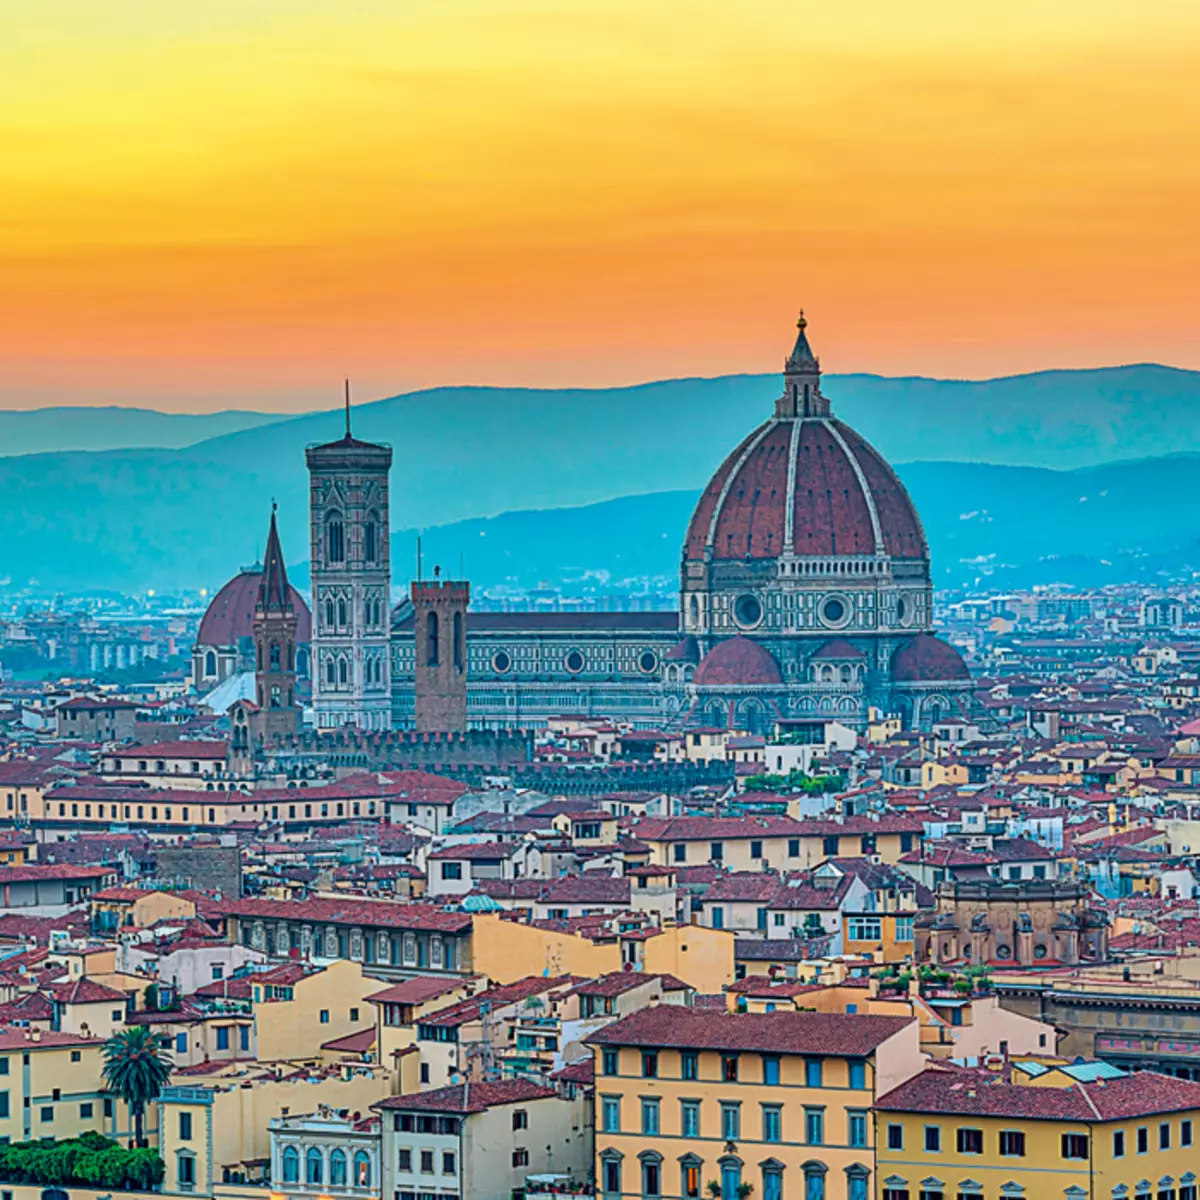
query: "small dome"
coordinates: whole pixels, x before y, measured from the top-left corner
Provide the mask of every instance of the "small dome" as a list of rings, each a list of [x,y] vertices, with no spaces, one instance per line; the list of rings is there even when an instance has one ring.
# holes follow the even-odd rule
[[[824,643],[811,657],[815,659],[832,660],[863,660],[866,656],[862,651],[843,638],[836,638]]]
[[[783,684],[782,675],[778,664],[769,651],[745,636],[736,636],[720,642],[704,656],[692,679],[697,686],[774,686]]]
[[[261,565],[242,571],[223,586],[210,603],[200,624],[196,639],[198,646],[236,646],[241,639],[253,637],[253,622],[262,570]],[[311,642],[311,620],[308,606],[295,588],[289,586],[290,598],[296,614],[296,640],[300,645]]]
[[[692,634],[686,635],[667,652],[664,657],[667,662],[681,662],[687,664],[695,664],[699,662],[700,656],[697,640]]]
[[[964,681],[971,678],[970,672],[959,651],[931,633],[921,633],[909,639],[896,650],[891,659],[891,677],[894,682],[903,683]]]

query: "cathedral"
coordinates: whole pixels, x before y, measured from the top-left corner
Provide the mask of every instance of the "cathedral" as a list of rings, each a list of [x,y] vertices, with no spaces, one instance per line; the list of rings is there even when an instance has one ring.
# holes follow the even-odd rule
[[[554,716],[609,717],[644,728],[730,727],[767,732],[777,720],[834,719],[861,729],[872,708],[899,715],[910,728],[970,712],[972,682],[961,655],[933,633],[930,556],[919,515],[896,473],[865,439],[833,414],[802,314],[774,409],[720,464],[701,495],[683,538],[678,613],[473,613],[465,580],[416,581],[403,602],[391,608],[388,481],[392,450],[351,436],[349,406],[343,438],[309,449],[312,608],[311,665],[314,724],[319,728],[458,730],[533,727]]]

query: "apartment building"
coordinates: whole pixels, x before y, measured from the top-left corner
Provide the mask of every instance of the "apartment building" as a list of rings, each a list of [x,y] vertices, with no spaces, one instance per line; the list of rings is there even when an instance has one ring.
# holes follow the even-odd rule
[[[872,1186],[874,1146],[871,1112],[875,1097],[922,1070],[917,1021],[910,1018],[801,1013],[724,1014],[673,1006],[643,1009],[594,1033],[587,1040],[594,1053],[596,1114],[595,1167],[598,1194],[606,1199],[719,1196],[721,1200],[743,1200],[748,1185],[763,1200],[868,1200]]]
[[[1043,1197],[1090,1200],[1196,1200],[1197,1134],[1200,1129],[1200,1083],[1149,1072],[1128,1074],[1095,1062],[1027,1074],[1021,1070],[926,1070],[880,1098],[876,1105],[876,1171],[878,1200],[942,1200],[949,1195],[964,1200],[1039,1200]]]

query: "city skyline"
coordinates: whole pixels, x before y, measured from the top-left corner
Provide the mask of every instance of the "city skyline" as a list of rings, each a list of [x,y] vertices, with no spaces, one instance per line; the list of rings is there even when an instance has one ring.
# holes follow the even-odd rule
[[[984,14],[937,2],[899,10],[868,0],[820,13],[772,3],[747,12],[725,4],[492,7],[472,2],[416,7],[245,4],[185,13],[122,0],[100,12],[82,4],[12,15],[1,81],[8,147],[0,192],[0,260],[11,283],[1,301],[0,407],[126,403],[189,411],[244,407],[290,412],[327,406],[347,373],[364,399],[437,384],[591,386],[775,368],[781,315],[803,306],[819,317],[827,370],[981,378],[1041,369],[1155,361],[1200,368],[1194,341],[1197,252],[1187,234],[1196,196],[1194,89],[1186,86],[1200,38],[1200,13],[1172,2],[1136,12],[1119,3],[1015,4]]]

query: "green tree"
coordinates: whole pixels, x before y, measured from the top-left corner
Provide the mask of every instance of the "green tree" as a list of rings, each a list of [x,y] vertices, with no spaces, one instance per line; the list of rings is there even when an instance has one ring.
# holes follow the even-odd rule
[[[156,1038],[149,1026],[130,1026],[114,1034],[105,1044],[103,1076],[108,1088],[123,1099],[131,1114],[134,1130],[134,1145],[141,1147],[146,1144],[144,1133],[144,1116],[146,1105],[157,1099],[170,1074],[172,1061],[160,1053]]]

